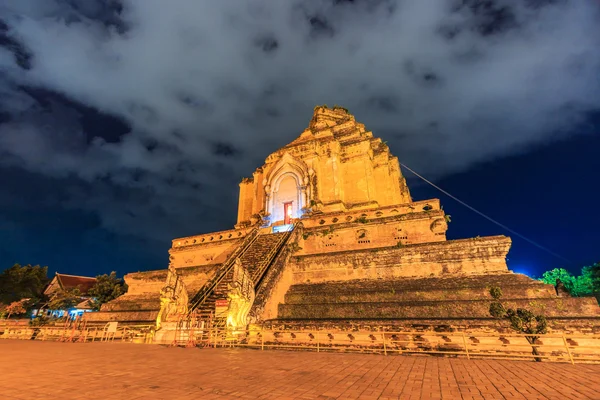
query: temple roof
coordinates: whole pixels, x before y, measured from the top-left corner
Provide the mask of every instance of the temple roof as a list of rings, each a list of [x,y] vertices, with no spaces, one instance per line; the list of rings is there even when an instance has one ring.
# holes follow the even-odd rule
[[[63,290],[68,289],[79,288],[83,296],[94,286],[96,282],[96,278],[92,277],[79,276],[63,274],[56,273],[55,277],[50,283],[46,289],[44,293],[48,295],[55,292],[59,288]]]
[[[310,121],[308,128],[304,130],[300,136],[285,146],[280,150],[292,147],[309,142],[319,140],[329,140],[334,139],[340,142],[343,146],[366,140],[374,140],[380,143],[381,139],[374,139],[372,133],[366,131],[364,125],[356,121],[354,116],[349,113],[347,109],[337,106],[330,108],[326,106],[317,106],[314,110],[313,116]]]

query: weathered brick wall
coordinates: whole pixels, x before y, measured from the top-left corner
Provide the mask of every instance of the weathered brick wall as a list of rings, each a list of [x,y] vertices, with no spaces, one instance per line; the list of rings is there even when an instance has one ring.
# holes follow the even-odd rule
[[[300,185],[309,185],[310,199],[315,202],[314,207],[324,212],[344,211],[358,205],[370,204],[371,208],[411,202],[411,197],[400,170],[398,159],[390,154],[389,149],[379,138],[374,138],[372,132],[366,131],[364,125],[356,122],[353,116],[345,111],[317,108],[309,127],[296,140],[268,156],[263,166],[257,169],[251,178],[245,178],[240,185],[238,213],[238,224],[249,221],[252,215],[266,209],[266,192],[274,184],[273,180],[282,166],[280,161],[289,156],[306,167],[304,171],[290,167],[288,171],[300,178]],[[310,176],[311,182],[306,181]]]
[[[154,323],[160,309],[160,290],[166,285],[168,270],[163,270],[132,273],[125,275],[125,281],[128,285],[128,292],[116,299],[103,305],[100,312],[86,314],[87,321],[100,322],[114,321],[127,322]],[[178,268],[177,272],[182,278],[190,298],[205,284],[222,264],[209,264],[211,265]]]
[[[381,212],[362,212],[352,216],[342,212],[338,215],[317,216],[303,221],[305,228],[303,238],[299,244],[302,249],[297,255],[322,254],[343,251],[385,247],[421,243],[433,243],[447,240],[445,234],[447,227],[442,210],[422,212],[406,214],[383,216]]]
[[[346,303],[279,304],[278,319],[359,319],[363,318],[382,319],[416,319],[425,318],[444,319],[448,318],[461,319],[476,319],[485,318],[490,319],[489,310],[490,300],[437,300],[428,301],[378,302]],[[582,318],[592,315],[598,308],[596,300],[592,298],[567,298],[561,299],[545,298],[537,299],[517,299],[507,300],[503,302],[507,307],[516,308],[526,308],[536,312],[542,312],[549,317],[562,317],[566,315]],[[600,314],[596,314],[600,319]]]
[[[164,285],[167,277],[167,269],[163,270],[159,270],[125,274],[124,279],[128,287],[127,295],[140,295],[149,293],[157,294]]]
[[[398,248],[394,247],[351,251],[326,254],[297,256],[292,258],[290,265],[293,271],[294,283],[336,281],[360,279],[391,279],[403,277],[415,277],[438,276],[444,274],[478,274],[492,272],[507,272],[505,258],[511,243],[510,239],[504,235],[484,238],[457,240],[423,244],[409,245]]]
[[[176,268],[180,268],[198,266],[207,266],[219,263],[223,263],[234,250],[247,233],[249,229],[235,229],[176,239],[173,240],[172,247],[169,251],[170,264]]]
[[[182,267],[177,269],[177,273],[180,275],[187,290],[190,298],[196,294],[201,288],[216,272],[220,268],[222,264],[211,264],[209,265],[190,267]]]
[[[423,278],[410,278],[398,280],[375,280],[369,279],[339,282],[307,283],[292,285],[279,306],[277,320],[282,323],[311,323],[326,326],[335,320],[342,325],[359,321],[378,321],[382,325],[396,324],[408,326],[422,324],[440,327],[449,324],[461,329],[475,329],[482,324],[487,325],[500,323],[489,315],[489,307],[492,300],[488,290],[492,285],[502,288],[504,305],[513,308],[524,308],[557,321],[569,321],[566,328],[600,325],[600,307],[594,297],[582,298],[558,297],[554,287],[520,274],[508,273],[478,275],[446,276]]]
[[[157,315],[160,308],[160,290],[165,284],[167,276],[167,270],[161,270],[141,272],[126,274],[124,278],[128,286],[127,293],[114,300],[102,305],[100,312],[89,313],[85,314],[85,319],[91,322],[106,322],[110,321],[129,322],[152,323],[156,320]]]

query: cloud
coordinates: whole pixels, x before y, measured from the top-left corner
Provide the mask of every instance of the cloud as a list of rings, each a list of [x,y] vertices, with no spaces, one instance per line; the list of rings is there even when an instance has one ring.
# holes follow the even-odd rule
[[[600,106],[600,31],[598,2],[557,0],[515,2],[506,0],[342,1],[196,1],[129,0],[119,1],[0,0],[0,154],[3,163],[54,177],[76,176],[88,190],[72,190],[69,205],[98,212],[106,229],[137,235],[191,233],[217,228],[234,222],[238,181],[262,164],[268,154],[297,137],[308,124],[315,104],[341,104],[391,145],[392,152],[408,165],[433,177],[469,168],[475,164],[575,133],[572,128]],[[121,132],[94,130],[81,121],[91,112],[122,122]],[[39,97],[31,90],[46,90],[46,95]]]

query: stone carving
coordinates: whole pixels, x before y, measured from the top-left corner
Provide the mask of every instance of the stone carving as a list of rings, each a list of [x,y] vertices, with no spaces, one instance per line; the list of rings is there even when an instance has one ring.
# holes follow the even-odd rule
[[[235,260],[232,284],[228,284],[228,290],[229,306],[227,320],[227,326],[234,329],[239,328],[244,328],[247,324],[248,314],[251,308],[255,298],[254,284],[247,270],[243,267],[239,258]]]
[[[156,329],[159,330],[161,328],[162,322],[176,321],[179,317],[186,315],[188,312],[188,304],[189,300],[187,291],[181,277],[179,276],[174,268],[169,268],[167,276],[167,283],[160,291],[160,301],[161,307],[156,320]]]
[[[433,221],[430,226],[430,230],[435,233],[442,233],[446,232],[448,228],[448,224],[444,218],[438,218]]]

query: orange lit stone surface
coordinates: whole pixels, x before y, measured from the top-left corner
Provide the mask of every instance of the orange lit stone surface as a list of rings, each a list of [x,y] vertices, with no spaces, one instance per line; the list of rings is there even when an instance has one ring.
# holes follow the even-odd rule
[[[486,313],[489,285],[495,281],[504,291],[506,301],[519,301],[532,310],[550,315],[553,329],[577,332],[600,332],[600,307],[588,299],[563,299],[557,296],[553,287],[508,271],[505,259],[512,242],[507,236],[481,237],[446,241],[447,219],[438,199],[413,200],[397,160],[386,145],[343,108],[316,107],[308,127],[294,141],[269,155],[262,166],[240,183],[237,225],[233,229],[174,239],[169,254],[169,266],[177,272],[191,299],[220,268],[245,238],[258,224],[262,224],[261,235],[267,235],[284,225],[284,207],[291,207],[291,217],[301,222],[293,243],[294,251],[275,265],[271,265],[256,289],[256,297],[250,314],[252,323],[293,324],[298,328],[328,324],[373,325],[389,324],[407,327],[417,325],[437,326],[442,325],[463,329],[482,329],[482,324],[489,327],[493,321]],[[88,315],[89,320],[150,321],[155,320],[160,306],[159,291],[166,278],[166,271],[150,271],[125,275],[130,290],[127,294],[103,307],[102,312]],[[244,259],[244,267],[251,268],[262,260],[259,250]],[[403,292],[405,297],[389,296],[390,291]],[[332,294],[325,300],[319,295],[323,293]],[[354,295],[349,297],[347,288],[351,288]]]
[[[110,400],[161,399],[169,400],[192,399],[301,399],[306,400],[361,399],[365,400],[418,399],[551,399],[597,399],[600,391],[600,365],[542,363],[494,360],[473,360],[430,357],[395,356],[275,351],[261,351],[245,349],[186,349],[144,345],[105,343],[82,344],[2,340],[0,344],[0,398],[7,400],[62,399]]]

